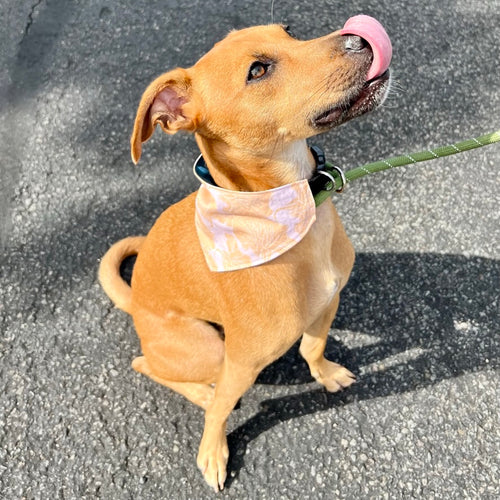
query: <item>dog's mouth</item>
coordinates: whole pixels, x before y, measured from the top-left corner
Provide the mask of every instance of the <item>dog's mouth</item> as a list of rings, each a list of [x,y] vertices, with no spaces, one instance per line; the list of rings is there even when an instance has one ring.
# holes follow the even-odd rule
[[[387,95],[390,85],[390,70],[388,69],[381,75],[372,79],[364,84],[360,92],[350,99],[340,105],[338,104],[321,112],[313,118],[312,123],[315,128],[332,128],[352,119],[374,110],[383,103]]]
[[[358,15],[349,19],[340,31],[340,35],[349,37],[349,50],[360,51],[367,48],[371,49],[371,64],[366,75],[366,80],[360,90],[355,90],[351,96],[347,96],[342,102],[322,111],[312,119],[312,125],[316,128],[331,128],[373,110],[384,102],[390,85],[390,72],[389,67],[392,56],[392,47],[391,42],[383,26],[374,18],[364,15]]]

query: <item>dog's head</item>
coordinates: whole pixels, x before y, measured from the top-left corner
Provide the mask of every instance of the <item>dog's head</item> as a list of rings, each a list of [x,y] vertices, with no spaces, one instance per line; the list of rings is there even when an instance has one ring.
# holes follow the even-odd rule
[[[258,26],[233,32],[215,46],[190,69],[176,69],[160,76],[149,85],[140,101],[131,142],[132,156],[135,163],[140,159],[142,142],[148,140],[158,123],[166,133],[172,134],[180,130],[192,131],[206,140],[224,143],[228,148],[250,151],[263,155],[270,154],[278,138],[285,144],[311,137],[374,109],[385,99],[389,85],[390,41],[378,22],[366,16],[358,16],[349,20],[344,29],[316,39],[305,41],[294,38],[285,26],[278,25]]]

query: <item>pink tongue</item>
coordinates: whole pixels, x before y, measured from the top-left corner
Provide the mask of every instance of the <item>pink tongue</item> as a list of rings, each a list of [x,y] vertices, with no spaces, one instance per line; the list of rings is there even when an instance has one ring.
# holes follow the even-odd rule
[[[383,26],[375,19],[366,15],[357,15],[347,20],[342,30],[340,31],[341,35],[354,35],[359,36],[368,42],[373,52],[373,61],[366,77],[368,81],[381,75],[388,69],[392,56],[392,47],[391,42]]]

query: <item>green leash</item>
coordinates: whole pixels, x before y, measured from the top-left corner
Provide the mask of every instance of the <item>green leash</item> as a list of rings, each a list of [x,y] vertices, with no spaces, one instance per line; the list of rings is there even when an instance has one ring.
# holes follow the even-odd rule
[[[433,150],[428,150],[400,156],[363,165],[350,170],[344,173],[341,169],[327,162],[324,170],[334,182],[330,182],[326,188],[315,195],[315,202],[317,207],[331,195],[332,190],[340,192],[344,189],[347,183],[370,174],[398,167],[439,158],[467,151],[498,142],[500,142],[500,129],[498,131],[447,146],[439,147]]]

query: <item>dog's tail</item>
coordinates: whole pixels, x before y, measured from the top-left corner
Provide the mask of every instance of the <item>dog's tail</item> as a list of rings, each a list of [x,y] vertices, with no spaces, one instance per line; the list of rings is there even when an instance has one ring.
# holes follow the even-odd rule
[[[130,256],[137,255],[145,239],[144,235],[126,238],[116,243],[106,252],[101,261],[98,274],[101,285],[106,293],[114,304],[120,309],[130,314],[132,295],[132,289],[120,275],[120,266],[124,259]]]

